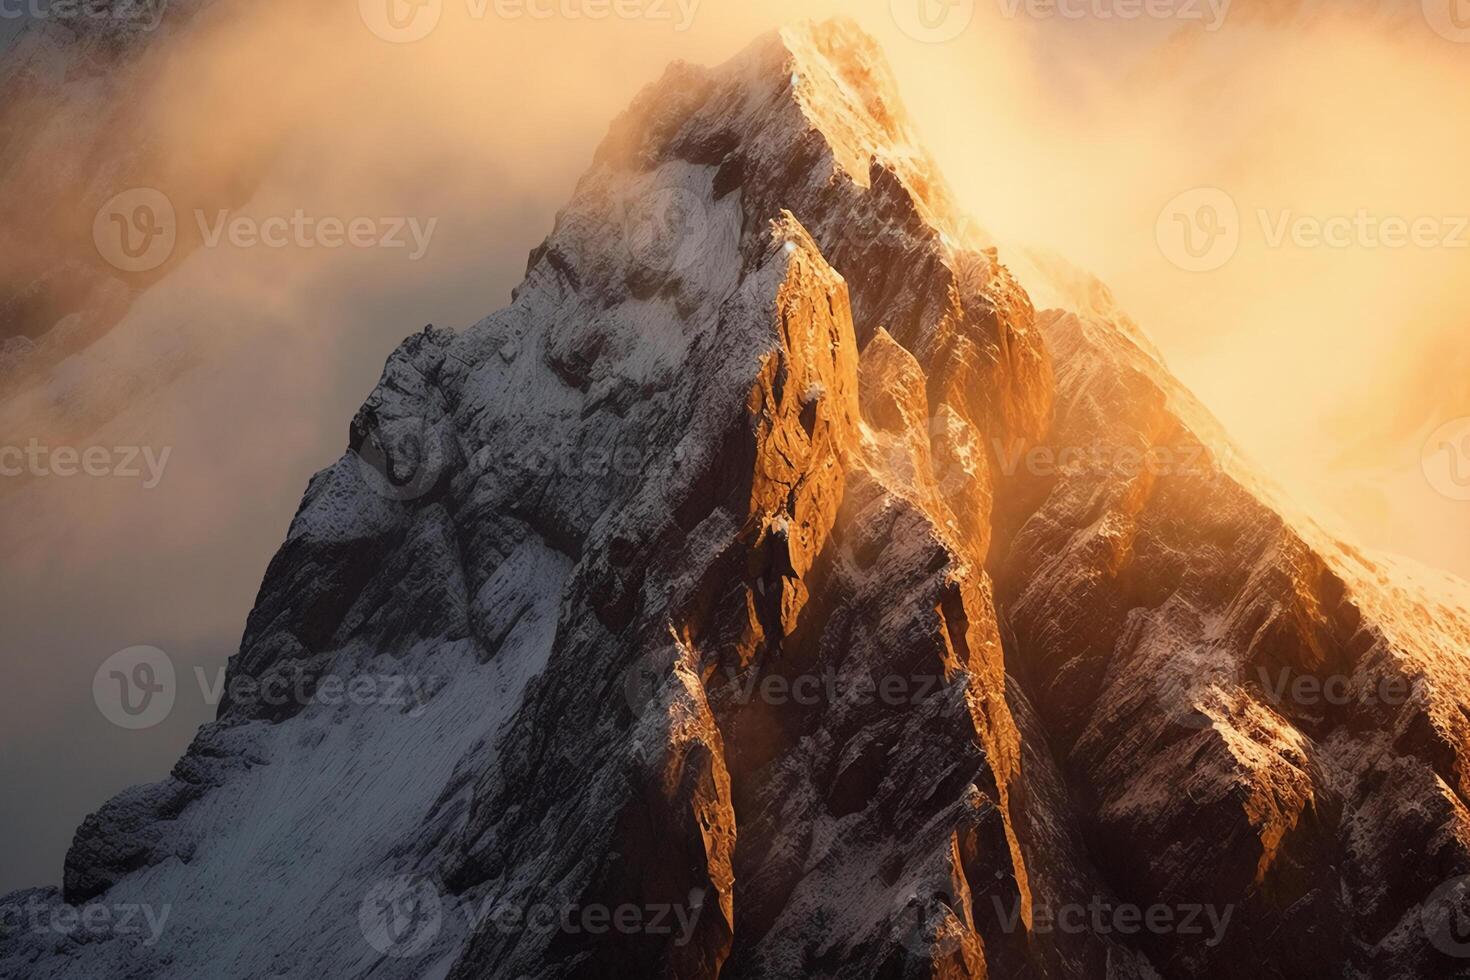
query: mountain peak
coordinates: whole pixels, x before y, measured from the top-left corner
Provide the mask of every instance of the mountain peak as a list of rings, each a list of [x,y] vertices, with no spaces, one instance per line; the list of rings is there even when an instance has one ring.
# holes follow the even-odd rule
[[[849,169],[855,180],[867,178],[867,158],[878,152],[899,158],[920,153],[919,142],[911,131],[892,70],[877,42],[850,20],[841,18],[782,29],[778,35],[791,60],[793,91],[815,126],[837,142],[838,154],[862,161]]]
[[[926,219],[958,237],[960,222],[944,180],[912,127],[891,68],[877,41],[850,19],[839,17],[821,21],[810,21],[769,32],[722,65],[710,68],[676,61],[660,80],[646,87],[614,125],[597,158],[633,166],[650,166],[672,154],[703,160],[721,156],[720,151],[741,144],[769,147],[773,158],[799,151],[816,136],[840,173],[863,188],[870,185],[875,167],[891,172],[924,208]],[[668,137],[677,130],[682,138],[670,144]]]
[[[266,576],[225,683],[230,695],[167,780],[122,794],[85,821],[67,858],[65,892],[0,901],[0,918],[111,897],[168,897],[177,923],[159,942],[0,934],[0,974],[177,977],[315,975],[385,978],[572,977],[1256,977],[1263,957],[1309,977],[1444,975],[1448,900],[1431,879],[1470,872],[1470,724],[1460,611],[1348,576],[1210,453],[1174,379],[1114,320],[1036,311],[996,254],[954,241],[947,192],[913,138],[877,45],[846,21],[775,32],[716,69],[677,64],[618,119],[508,305],[461,333],[431,328],[403,342],[351,425],[348,452],[314,479]],[[568,910],[673,915],[684,931],[560,927]],[[383,676],[412,683],[413,700],[362,704],[317,695]],[[1138,934],[1145,913],[1208,915],[1216,929]],[[1292,700],[1303,676],[1367,697]],[[234,694],[283,689],[318,693],[282,701]]]

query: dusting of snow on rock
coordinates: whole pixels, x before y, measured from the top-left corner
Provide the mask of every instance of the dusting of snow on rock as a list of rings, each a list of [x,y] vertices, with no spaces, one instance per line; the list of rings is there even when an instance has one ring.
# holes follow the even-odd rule
[[[834,977],[1394,977],[1452,975],[1455,876],[1470,874],[1466,587],[1353,551],[1281,505],[1098,284],[1051,256],[1018,255],[1019,280],[962,215],[911,130],[878,47],[849,22],[778,31],[716,69],[676,64],[619,117],[507,307],[460,332],[432,326],[405,339],[351,425],[346,454],[313,480],[259,591],[219,712],[166,779],[112,799],[78,829],[62,885],[0,900],[7,924],[99,903],[168,909],[158,934],[83,935],[25,928],[0,935],[0,975],[36,977]],[[1197,917],[1214,928],[1116,929],[1119,910]],[[322,693],[355,680],[386,696],[343,702]],[[240,694],[284,685],[316,693],[279,702]],[[1022,281],[1033,282],[1060,306],[1038,314]],[[590,910],[618,928],[572,928]]]

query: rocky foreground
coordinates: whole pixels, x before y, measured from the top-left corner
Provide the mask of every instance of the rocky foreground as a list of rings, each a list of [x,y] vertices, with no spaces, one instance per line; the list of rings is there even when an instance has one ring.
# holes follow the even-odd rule
[[[1279,504],[1130,323],[1072,273],[1027,259],[1018,282],[981,231],[957,215],[941,178],[912,135],[881,53],[855,27],[839,22],[773,34],[715,70],[677,63],[617,121],[509,306],[461,333],[431,327],[405,341],[351,427],[348,453],[314,479],[260,590],[218,714],[165,781],[122,794],[85,822],[67,859],[64,886],[5,898],[0,975],[46,977],[1302,978],[1470,977],[1470,601],[1462,584],[1358,554]],[[108,929],[56,928],[91,908],[112,915]],[[1029,296],[1078,296],[1070,308],[1036,312]]]

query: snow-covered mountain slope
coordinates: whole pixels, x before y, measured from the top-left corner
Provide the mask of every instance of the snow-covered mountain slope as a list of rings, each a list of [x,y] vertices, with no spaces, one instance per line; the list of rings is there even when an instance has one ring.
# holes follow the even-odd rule
[[[772,34],[715,70],[677,63],[618,120],[508,307],[459,334],[432,326],[404,341],[351,426],[348,453],[315,478],[261,588],[219,710],[166,781],[115,798],[79,829],[61,889],[20,893],[0,903],[7,922],[29,923],[75,906],[167,910],[156,932],[92,934],[20,927],[0,939],[0,972],[39,977],[1397,977],[1454,975],[1456,876],[1470,874],[1468,610],[1462,596],[1355,554],[1283,510],[1103,293],[1045,258],[1024,262],[1040,293],[1092,296],[1081,311],[1036,314],[1026,291],[960,215],[909,128],[880,52],[854,26],[838,21]],[[1310,699],[1293,682],[1305,676],[1344,696]]]

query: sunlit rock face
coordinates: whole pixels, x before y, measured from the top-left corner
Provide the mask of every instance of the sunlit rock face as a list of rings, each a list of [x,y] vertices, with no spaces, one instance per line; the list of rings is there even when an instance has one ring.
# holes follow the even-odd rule
[[[460,333],[430,326],[403,343],[349,429],[349,452],[314,479],[261,588],[219,713],[164,782],[123,794],[85,822],[67,859],[65,889],[12,895],[7,906],[137,902],[168,906],[173,921],[155,939],[0,936],[0,968],[34,976],[713,977],[1451,977],[1469,859],[1467,601],[1453,586],[1365,559],[1283,510],[1123,316],[1034,310],[1026,291],[963,218],[910,130],[880,52],[854,27],[838,22],[770,35],[716,70],[677,64],[618,120],[508,307]],[[284,687],[317,691],[347,680],[407,679],[408,701],[313,697],[280,704],[239,693]]]

